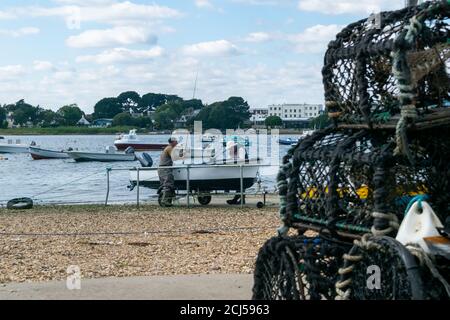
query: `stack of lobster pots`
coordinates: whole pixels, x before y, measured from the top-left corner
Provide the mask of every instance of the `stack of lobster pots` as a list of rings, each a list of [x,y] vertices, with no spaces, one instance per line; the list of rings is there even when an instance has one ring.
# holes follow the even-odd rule
[[[450,297],[450,256],[449,223],[450,201],[450,45],[449,24],[450,2],[446,0],[428,2],[396,11],[382,13],[354,23],[342,30],[330,44],[324,58],[323,77],[326,106],[331,125],[300,141],[284,158],[278,177],[280,197],[280,214],[283,224],[275,237],[271,239],[260,249],[255,270],[254,299],[441,299]]]

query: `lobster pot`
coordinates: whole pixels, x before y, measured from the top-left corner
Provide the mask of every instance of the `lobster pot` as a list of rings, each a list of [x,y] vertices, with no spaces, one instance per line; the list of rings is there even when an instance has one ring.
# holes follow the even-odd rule
[[[405,158],[394,156],[394,138],[387,132],[356,131],[337,131],[330,129],[319,132],[304,140],[290,151],[290,160],[291,168],[288,175],[284,222],[289,226],[308,228],[314,226],[318,229],[324,228],[333,229],[352,234],[360,234],[370,232],[373,226],[377,229],[384,230],[390,223],[384,219],[376,219],[374,212],[393,215],[400,221],[409,202],[415,195],[424,194],[430,195],[430,202],[443,220],[448,213],[450,171],[448,163],[450,156],[450,145],[448,135],[438,139],[433,132],[422,132],[412,139],[412,147],[416,162],[413,167]]]
[[[450,127],[438,127],[436,128],[410,133],[410,147],[413,158],[413,163],[406,159],[401,157],[395,157],[388,167],[387,184],[394,186],[391,192],[395,195],[390,197],[395,201],[400,214],[405,213],[400,210],[410,201],[413,196],[424,194],[429,196],[429,201],[435,212],[444,223],[450,212]]]
[[[338,34],[336,39],[330,43],[325,58],[323,72],[326,106],[330,116],[345,124],[362,124],[369,125],[388,122],[399,115],[404,105],[414,105],[419,115],[427,115],[446,105],[448,99],[449,83],[448,71],[450,54],[448,39],[450,30],[448,22],[450,6],[447,0],[435,2],[426,2],[422,5],[391,12],[385,12],[351,24]]]

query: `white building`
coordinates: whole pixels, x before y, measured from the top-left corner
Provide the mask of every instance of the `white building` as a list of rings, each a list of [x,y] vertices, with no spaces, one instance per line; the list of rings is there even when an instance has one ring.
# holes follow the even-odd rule
[[[284,121],[306,121],[319,116],[323,109],[323,105],[313,104],[279,104],[275,105],[269,105],[268,110],[268,116],[276,116],[280,117]]]
[[[84,115],[82,115],[82,117],[77,123],[77,125],[82,126],[89,126],[90,124],[90,122],[86,119]]]
[[[251,108],[249,111],[251,115],[250,120],[251,122],[255,124],[259,124],[263,123],[268,116],[269,111],[268,107],[259,107],[255,108]]]
[[[13,116],[13,112],[9,112],[7,115],[6,120],[8,124],[8,128],[13,128],[15,127],[14,122]]]

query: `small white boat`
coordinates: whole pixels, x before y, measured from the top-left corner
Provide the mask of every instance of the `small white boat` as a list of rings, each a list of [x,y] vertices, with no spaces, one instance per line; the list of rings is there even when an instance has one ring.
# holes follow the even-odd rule
[[[9,139],[8,141],[4,142],[0,142],[0,153],[28,153],[29,151],[29,146],[21,143],[20,140],[16,140],[15,144],[14,142],[13,144],[13,140]],[[0,140],[0,141],[4,141],[5,139]]]
[[[131,161],[135,161],[136,157],[133,149],[129,149],[124,153],[120,152],[116,152],[113,147],[107,147],[107,151],[104,153],[85,152],[75,151],[71,151],[67,152],[68,156],[73,159],[77,162],[91,162],[95,161],[100,162],[108,162]]]
[[[165,147],[167,147],[168,143],[152,143],[143,141],[137,134],[137,130],[129,130],[131,131],[127,134],[120,135],[118,139],[114,143],[114,144],[118,150],[125,150],[130,147],[136,150],[141,151],[157,151],[164,150]]]
[[[39,147],[30,146],[29,151],[31,156],[34,160],[53,159],[66,159],[70,158],[67,152],[72,150],[70,149],[66,151],[56,151],[38,148]]]
[[[191,164],[189,167],[189,173],[190,189],[193,191],[207,192],[216,191],[236,191],[241,189],[241,168],[237,166],[233,166],[224,164],[220,165]],[[157,170],[143,170],[139,172],[140,186],[158,190],[160,186],[160,182]],[[243,186],[244,190],[250,188],[256,181],[259,169],[259,166],[242,166]],[[173,169],[173,173],[175,182],[175,188],[178,190],[187,190],[187,165],[183,164],[179,168]],[[132,187],[137,184],[137,170],[130,170],[130,180]],[[246,164],[243,160],[242,162],[236,164]],[[174,166],[179,166],[176,162]]]

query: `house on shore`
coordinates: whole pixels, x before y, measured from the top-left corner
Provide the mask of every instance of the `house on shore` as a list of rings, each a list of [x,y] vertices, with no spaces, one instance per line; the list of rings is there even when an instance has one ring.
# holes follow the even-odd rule
[[[77,123],[78,126],[89,126],[91,123],[86,119],[84,115],[82,117]]]
[[[112,127],[113,121],[113,119],[97,119],[92,122],[91,127],[98,127],[103,128]]]

